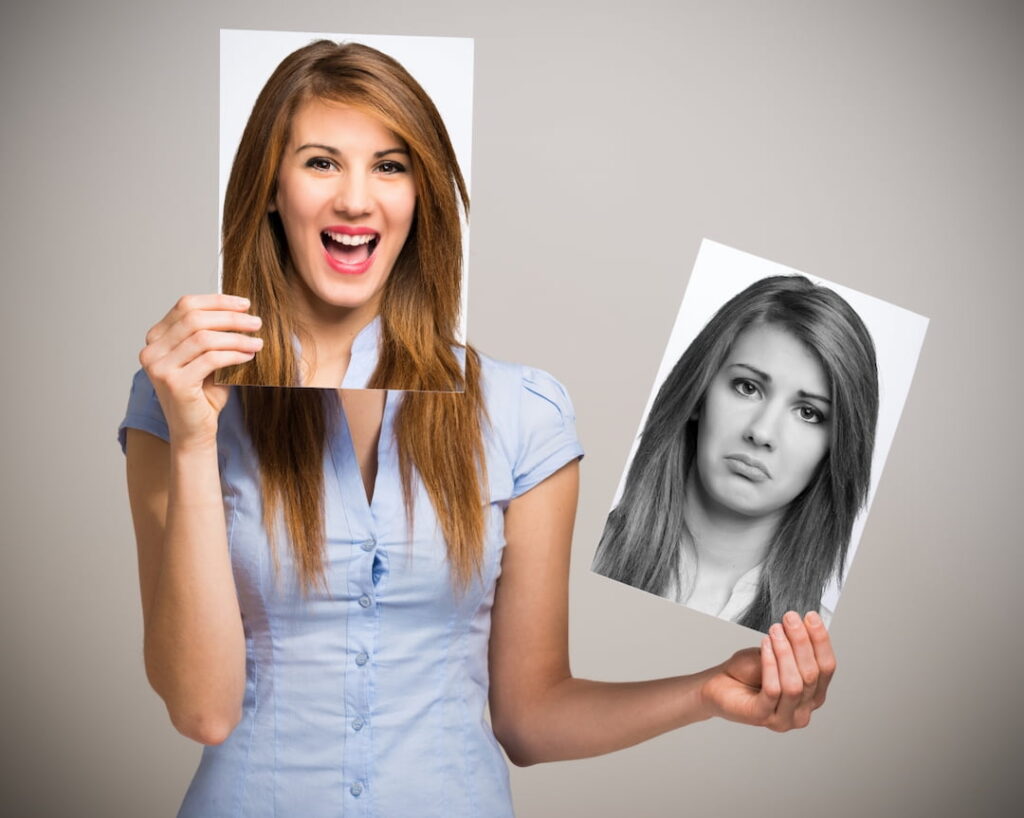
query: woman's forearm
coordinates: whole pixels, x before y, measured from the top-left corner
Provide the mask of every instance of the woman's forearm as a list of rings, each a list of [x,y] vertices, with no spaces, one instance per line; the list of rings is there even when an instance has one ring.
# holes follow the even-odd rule
[[[519,766],[551,761],[575,759],[599,755],[628,747],[674,729],[709,718],[711,714],[702,701],[701,689],[706,673],[645,681],[620,683],[594,681],[569,677],[551,686],[542,694],[533,697],[531,706],[518,714],[499,737],[511,761]]]
[[[600,683],[563,676],[537,675],[532,685],[527,678],[512,700],[498,696],[491,701],[505,702],[493,724],[512,761],[519,765],[592,756],[627,747],[673,729],[714,716],[779,732],[808,726],[813,712],[823,704],[836,664],[828,633],[820,617],[812,611],[802,618],[794,612],[787,612],[782,622],[773,624],[758,647],[741,650],[719,665],[696,674],[637,683]]]
[[[245,642],[228,549],[215,441],[194,447],[171,445],[166,520],[157,579],[145,630],[145,662],[150,683],[164,700],[176,729],[190,737],[207,744],[223,742],[239,719],[245,684]]]

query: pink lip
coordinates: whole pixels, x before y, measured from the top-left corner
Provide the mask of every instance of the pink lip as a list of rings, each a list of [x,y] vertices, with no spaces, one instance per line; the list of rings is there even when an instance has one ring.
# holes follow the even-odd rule
[[[334,225],[323,228],[323,232],[332,232],[350,235],[356,235],[377,234],[379,231],[366,227],[360,226],[338,225]]]
[[[760,482],[766,479],[771,479],[771,475],[767,467],[762,462],[743,453],[733,453],[726,456],[724,460],[728,461],[730,467],[734,472],[755,482]]]
[[[365,261],[357,264],[348,264],[335,260],[324,247],[323,251],[324,257],[328,265],[337,272],[348,275],[360,275],[368,271],[372,265],[376,257],[375,253],[371,253]]]
[[[349,264],[341,262],[333,258],[324,246],[323,251],[325,260],[330,267],[337,272],[346,275],[361,275],[367,272],[372,265],[376,256],[375,251],[371,252],[365,261],[357,264]],[[351,235],[372,235],[377,236],[379,242],[379,232],[369,227],[344,225],[335,225],[324,228],[323,233],[330,232]]]

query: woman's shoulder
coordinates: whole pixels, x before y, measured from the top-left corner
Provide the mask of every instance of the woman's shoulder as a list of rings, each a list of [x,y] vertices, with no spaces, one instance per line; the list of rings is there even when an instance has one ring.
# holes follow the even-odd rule
[[[123,451],[126,447],[127,428],[142,430],[165,440],[169,440],[169,432],[165,417],[153,386],[145,370],[140,368],[133,376],[125,415],[118,428],[118,440]]]
[[[499,360],[477,351],[480,364],[481,380],[485,401],[489,411],[493,409],[501,414],[510,410],[536,409],[555,413],[564,419],[575,421],[575,411],[567,390],[561,381],[545,370],[527,365]]]
[[[583,455],[575,424],[575,411],[567,390],[559,380],[544,370],[531,366],[501,361],[477,352],[480,362],[480,373],[488,424],[495,442],[504,453],[510,465],[514,484],[512,496],[517,496],[535,485],[567,462]]]

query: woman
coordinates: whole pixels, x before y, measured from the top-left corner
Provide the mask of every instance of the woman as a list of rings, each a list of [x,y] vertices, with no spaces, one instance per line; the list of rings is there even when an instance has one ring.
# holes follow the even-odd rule
[[[878,408],[878,381],[873,340],[858,315],[838,294],[801,276],[774,276],[754,283],[723,306],[684,353],[662,385],[645,424],[620,502],[609,516],[594,562],[595,572],[764,632],[788,610],[818,610],[825,584],[842,574],[854,520],[866,501]]]
[[[580,455],[569,398],[547,373],[490,360],[450,340],[458,297],[458,201],[465,193],[443,126],[426,96],[394,60],[363,46],[317,42],[284,60],[257,103],[238,159],[225,232],[225,269],[235,252],[255,274],[255,288],[286,304],[309,325],[321,312],[373,331],[380,351],[371,385],[387,386],[396,372],[427,389],[454,383],[462,393],[228,388],[211,381],[217,368],[247,363],[287,371],[289,328],[262,327],[246,301],[227,295],[186,296],[148,334],[122,431],[139,553],[147,674],[179,731],[207,745],[181,816],[511,815],[508,775],[498,743],[517,765],[609,752],[712,715],[782,730],[805,725],[824,697],[835,664],[821,619],[789,614],[762,643],[703,673],[634,684],[603,684],[572,678],[567,654],[567,578]],[[392,174],[410,175],[416,200],[405,241],[374,278],[331,280],[329,262],[310,248],[302,201],[288,191],[294,157],[334,191],[321,211],[332,234],[379,234],[381,247],[401,231],[381,219]],[[310,151],[301,132],[309,112],[327,119]],[[331,354],[340,374],[353,337],[336,336]]]

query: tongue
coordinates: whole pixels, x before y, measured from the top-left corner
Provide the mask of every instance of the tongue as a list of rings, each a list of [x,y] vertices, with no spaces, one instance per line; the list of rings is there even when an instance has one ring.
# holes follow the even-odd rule
[[[369,243],[353,246],[341,244],[327,237],[325,245],[327,251],[333,259],[339,262],[347,264],[357,264],[366,260],[369,256]]]

